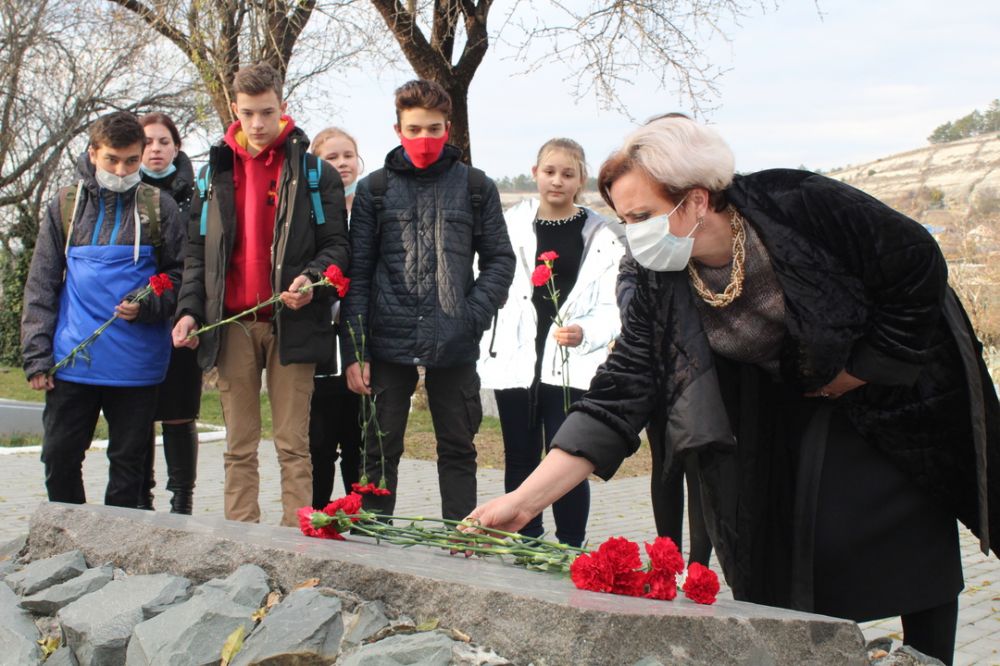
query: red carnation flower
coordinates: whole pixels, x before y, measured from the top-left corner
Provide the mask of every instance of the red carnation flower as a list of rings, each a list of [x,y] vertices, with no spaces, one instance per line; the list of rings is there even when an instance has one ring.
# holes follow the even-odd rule
[[[682,588],[686,597],[697,603],[706,605],[715,603],[720,586],[717,576],[713,571],[697,562],[693,562],[689,567],[686,579]]]
[[[614,580],[613,572],[606,559],[597,554],[581,554],[573,562],[570,567],[571,578],[577,588],[597,592],[611,592]]]
[[[644,596],[647,598],[665,600],[672,600],[676,597],[677,589],[676,578],[674,574],[655,569],[646,574],[646,583],[649,587],[649,591]]]
[[[556,260],[560,256],[554,251],[550,250],[541,253],[538,257],[538,261],[549,262]]]
[[[370,482],[365,485],[358,483],[352,483],[352,490],[357,493],[364,495],[365,494],[371,494],[377,496],[386,496],[391,495],[391,491],[386,488],[378,487],[374,482]]]
[[[361,509],[362,498],[360,494],[353,492],[345,497],[340,498],[328,504],[322,511],[331,516],[336,515],[338,511],[342,511],[349,516],[357,514]]]
[[[642,596],[645,588],[646,580],[646,574],[641,571],[628,571],[626,572],[617,572],[615,575],[611,592],[615,594],[638,597]]]
[[[674,576],[684,571],[685,561],[673,540],[668,537],[657,537],[652,544],[645,543],[645,549],[650,561],[651,566],[654,571],[662,572]]]
[[[173,289],[173,284],[168,275],[164,273],[160,273],[152,276],[149,279],[150,286],[154,294],[158,297],[162,295],[164,291]]]
[[[306,536],[336,540],[345,540],[338,532],[336,521],[324,526],[317,526],[314,522],[314,516],[323,516],[322,512],[318,512],[312,507],[307,506],[299,509],[297,513],[300,529]]]
[[[608,560],[615,574],[634,571],[642,566],[638,545],[623,537],[612,537],[600,545],[597,552],[598,555]]]
[[[345,276],[339,266],[332,264],[327,267],[323,274],[324,278],[334,287],[341,298],[345,296],[349,289],[350,279]]]
[[[546,282],[550,279],[552,272],[548,266],[544,264],[539,264],[534,270],[531,276],[531,282],[536,287],[540,287],[546,284]]]

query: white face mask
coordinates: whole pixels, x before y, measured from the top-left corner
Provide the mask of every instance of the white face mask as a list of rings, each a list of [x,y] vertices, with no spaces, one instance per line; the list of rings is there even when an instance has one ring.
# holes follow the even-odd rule
[[[694,240],[691,236],[699,225],[697,224],[685,238],[670,234],[670,217],[683,203],[686,196],[669,212],[640,222],[625,225],[625,231],[629,248],[636,261],[645,268],[656,271],[680,271],[686,267],[691,257]]]
[[[113,192],[120,193],[125,192],[136,186],[141,180],[141,172],[138,170],[131,174],[122,177],[95,166],[95,177],[98,184],[103,188]]]

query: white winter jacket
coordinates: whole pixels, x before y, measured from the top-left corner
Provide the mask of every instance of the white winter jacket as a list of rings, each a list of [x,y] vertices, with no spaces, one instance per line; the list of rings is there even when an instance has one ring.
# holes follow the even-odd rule
[[[477,369],[484,389],[528,388],[533,382],[536,354],[537,315],[531,299],[533,288],[530,277],[538,262],[537,255],[546,248],[537,248],[534,220],[539,201],[529,198],[505,212],[509,235],[517,260],[515,274],[506,303],[499,311],[493,327],[483,334]],[[560,313],[565,325],[576,324],[583,329],[583,342],[578,346],[569,348],[569,386],[586,390],[597,368],[606,358],[611,344],[620,332],[620,317],[615,295],[616,278],[624,247],[603,217],[587,208],[587,216],[583,228],[584,248],[578,277],[571,291],[560,304]],[[562,386],[562,367],[557,345],[552,337],[554,323],[546,336],[540,382],[557,386]],[[554,272],[559,273],[559,259],[554,263]]]

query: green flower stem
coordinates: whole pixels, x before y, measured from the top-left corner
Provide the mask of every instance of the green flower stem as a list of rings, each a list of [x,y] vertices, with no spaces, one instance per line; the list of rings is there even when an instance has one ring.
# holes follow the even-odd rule
[[[280,302],[280,294],[274,294],[269,298],[253,307],[230,317],[200,328],[189,333],[186,339],[191,339],[212,330],[238,321],[264,308]],[[298,293],[305,293],[319,286],[329,286],[330,282],[325,277],[317,281],[304,285],[298,289]]]
[[[383,435],[378,422],[376,401],[371,394],[363,394],[359,418],[362,438],[361,446],[362,470],[361,485],[367,485],[368,481],[367,472],[367,455],[368,435],[370,430],[374,431],[378,445],[380,457],[380,479],[378,485],[380,489],[386,488],[385,461],[383,446]],[[367,340],[364,330],[362,317],[359,313],[357,319],[360,333],[356,333],[353,326],[349,320],[346,322],[354,351],[355,360],[359,366],[363,378],[366,365],[365,357]],[[360,347],[357,341],[360,336]]]
[[[343,532],[349,529],[354,533],[403,547],[423,546],[456,552],[462,552],[499,557],[509,556],[514,558],[514,563],[536,569],[567,572],[576,556],[588,550],[514,533],[474,526],[467,522],[440,518],[429,518],[422,516],[395,516],[364,511],[349,515],[341,511],[334,516],[319,512],[312,513],[312,525],[318,528],[337,523]],[[475,527],[474,531],[460,531],[458,527]],[[421,523],[435,523],[441,526],[425,527]],[[402,526],[395,521],[409,523]]]

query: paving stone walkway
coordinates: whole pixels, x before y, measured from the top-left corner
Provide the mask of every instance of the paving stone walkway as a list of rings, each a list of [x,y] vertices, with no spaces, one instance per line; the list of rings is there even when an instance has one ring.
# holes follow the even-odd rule
[[[962,528],[961,535],[966,588],[960,596],[959,626],[955,656],[955,665],[980,664],[1000,666],[1000,560],[982,555],[972,534]],[[651,540],[655,534],[648,494],[648,477],[591,482],[592,506],[588,537],[593,545],[611,536],[624,536],[636,541]],[[39,453],[31,451],[0,456],[0,542],[26,533],[31,515],[38,503],[46,500]],[[401,466],[396,513],[400,515],[439,515],[440,503],[435,463],[403,459]],[[221,515],[223,487],[222,455],[224,442],[202,442],[195,502],[195,513]],[[281,516],[279,472],[274,449],[270,443],[264,443],[260,448],[262,522],[277,524]],[[90,502],[102,502],[107,477],[107,461],[102,449],[92,449],[84,465],[85,488]],[[484,500],[502,493],[503,470],[482,469],[479,473],[479,495]],[[901,635],[901,626],[897,617],[861,625],[867,639],[888,635],[898,640]],[[166,474],[162,450],[157,450],[157,474],[161,486],[156,492],[157,511],[169,511],[169,493],[162,489]],[[553,527],[551,512],[546,511],[545,524],[549,530]],[[729,590],[724,588],[722,596],[732,598]],[[721,571],[713,556],[713,569]]]

